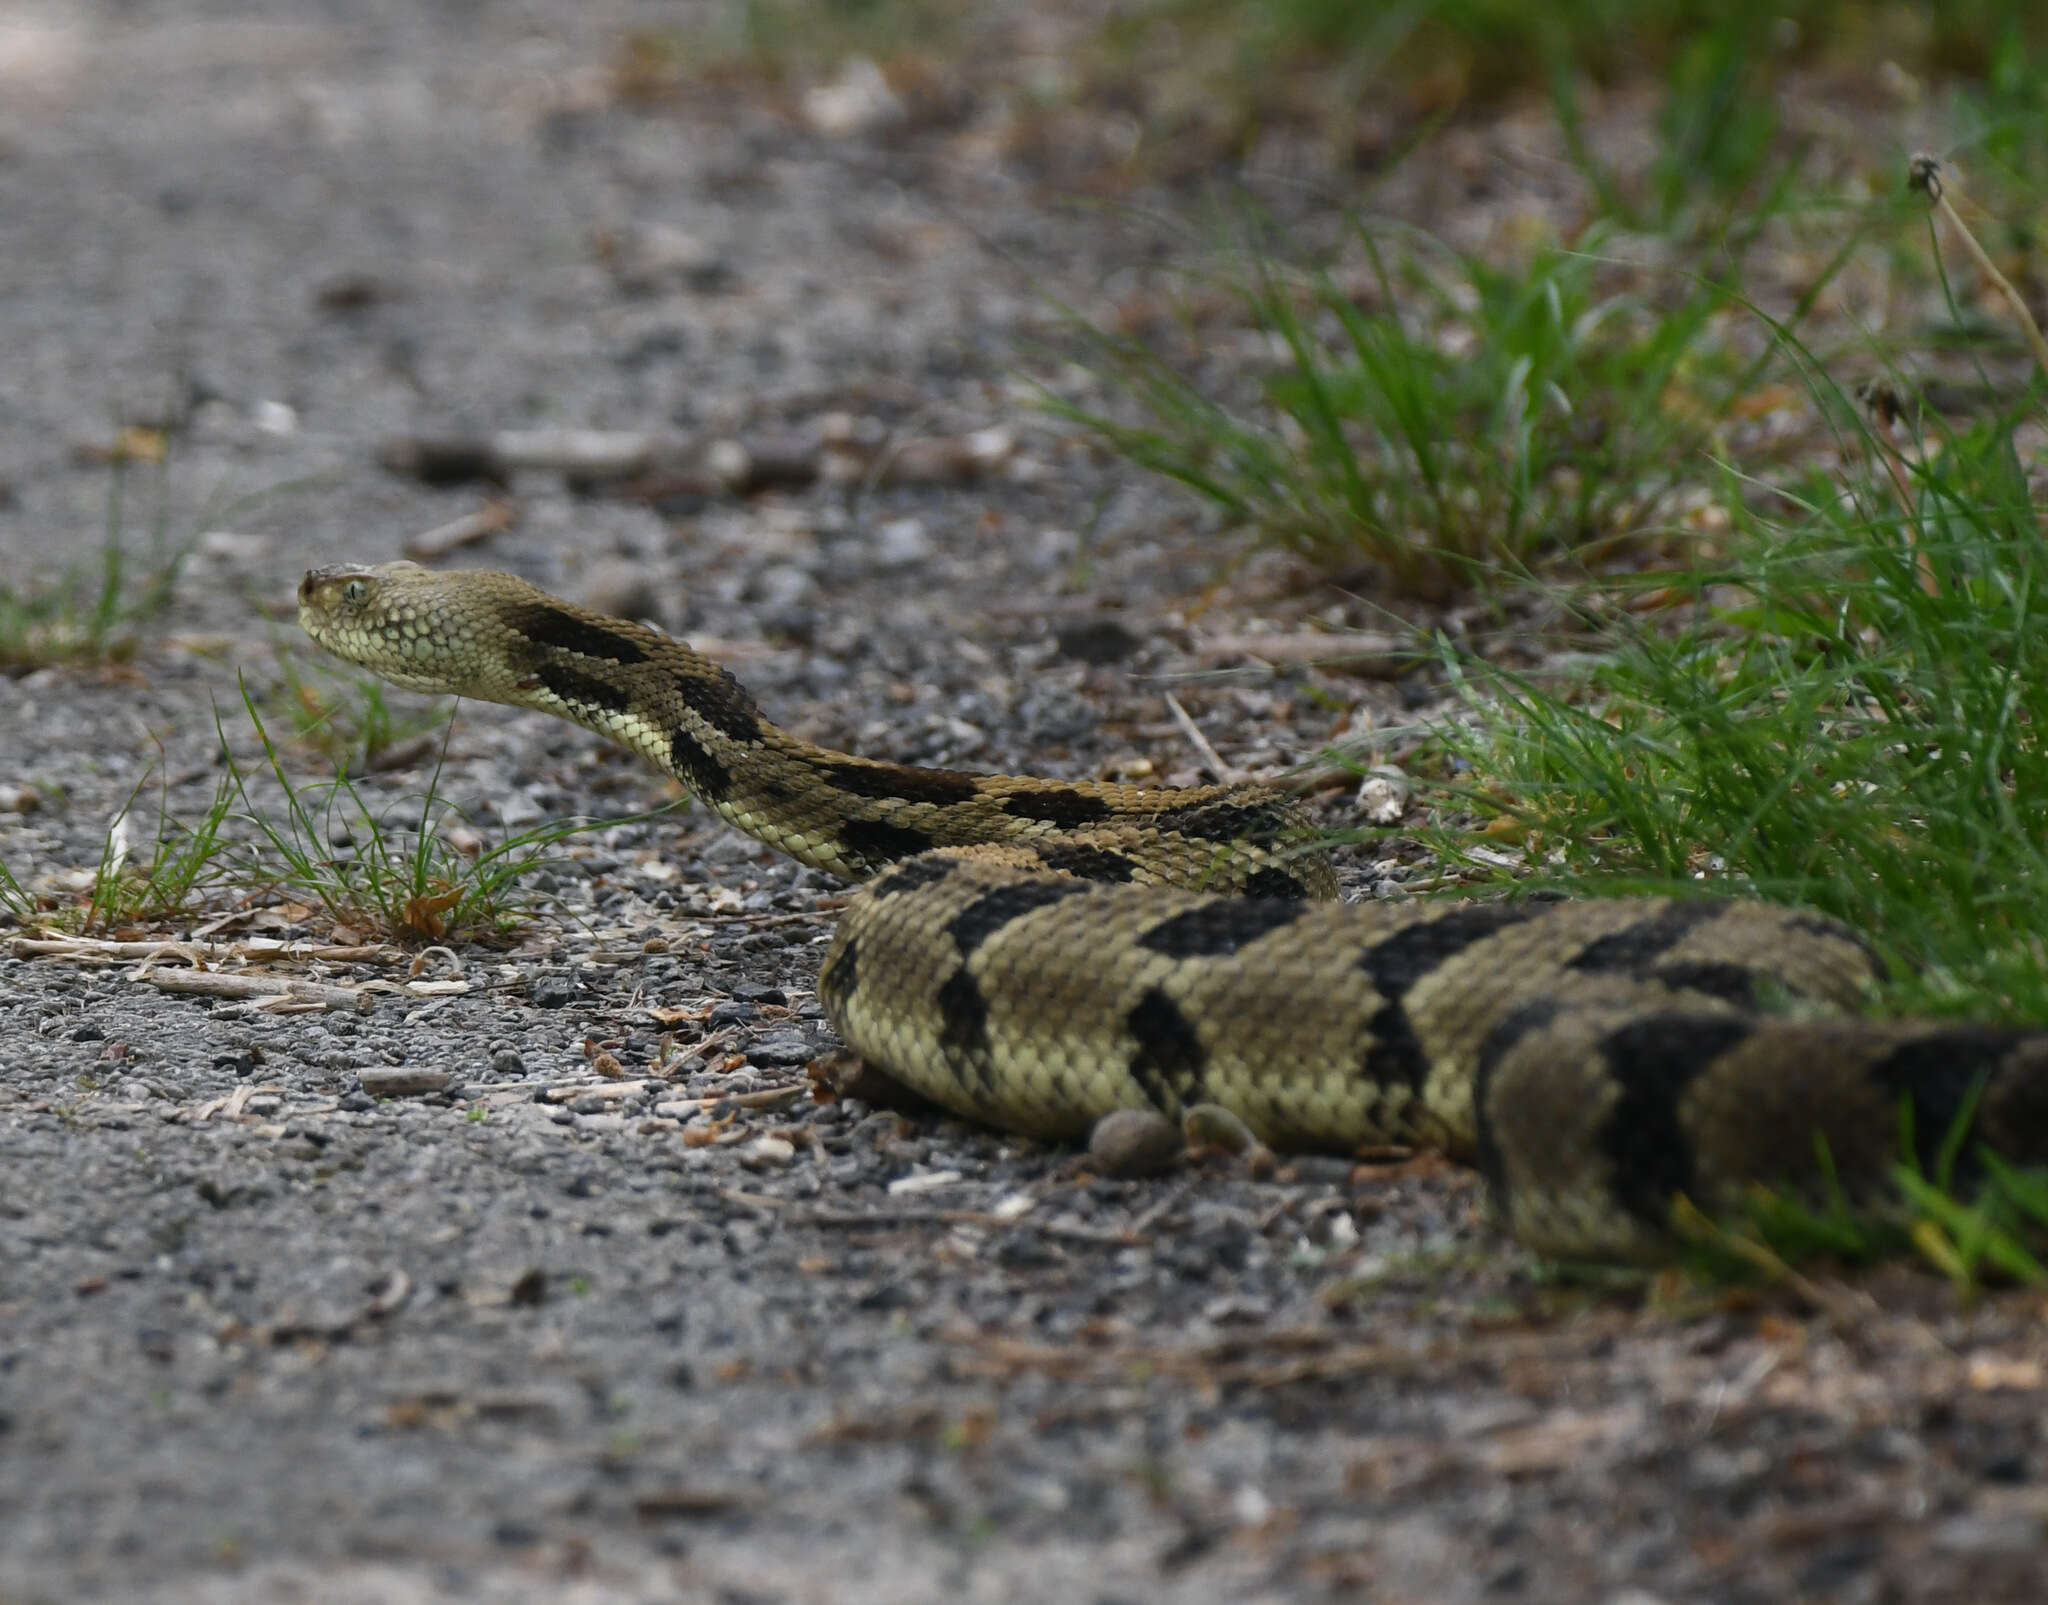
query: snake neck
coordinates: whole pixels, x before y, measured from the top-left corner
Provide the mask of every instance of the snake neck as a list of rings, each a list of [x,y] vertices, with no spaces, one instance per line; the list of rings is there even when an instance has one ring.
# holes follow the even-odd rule
[[[532,638],[514,684],[471,689],[497,700],[547,711],[634,750],[676,780],[729,824],[806,864],[859,880],[930,848],[1008,842],[1038,843],[1047,868],[1091,878],[1191,885],[1269,896],[1324,898],[1336,895],[1329,867],[1294,847],[1312,834],[1298,807],[1270,788],[1244,784],[1172,789],[970,773],[875,761],[822,747],[771,723],[735,677],[684,643],[642,627],[607,620],[602,631],[551,625],[551,641]]]

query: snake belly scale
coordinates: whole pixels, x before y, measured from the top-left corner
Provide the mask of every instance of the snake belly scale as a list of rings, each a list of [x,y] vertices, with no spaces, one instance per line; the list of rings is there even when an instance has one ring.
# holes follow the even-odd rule
[[[807,864],[866,882],[847,908],[820,970],[819,996],[842,1039],[873,1066],[960,1115],[1025,1134],[1075,1139],[1108,1111],[1222,1104],[1271,1146],[1344,1152],[1382,1143],[1424,1146],[1479,1166],[1508,1230],[1539,1253],[1642,1260],[1668,1254],[1673,1200],[1726,1208],[1754,1182],[1812,1182],[1822,1144],[1835,1179],[1854,1194],[1880,1186],[1898,1152],[1902,1099],[1926,1153],[1965,1117],[1973,1140],[2017,1161],[2048,1159],[2048,1033],[2017,1028],[1854,1018],[1877,964],[1854,932],[1817,916],[1753,903],[1627,899],[1479,904],[1343,904],[1298,805],[1265,786],[1158,789],[903,767],[830,751],[773,726],[730,674],[659,630],[586,611],[506,574],[390,564],[309,571],[300,588],[301,626],[322,647],[403,687],[540,709],[636,750],[735,827]]]

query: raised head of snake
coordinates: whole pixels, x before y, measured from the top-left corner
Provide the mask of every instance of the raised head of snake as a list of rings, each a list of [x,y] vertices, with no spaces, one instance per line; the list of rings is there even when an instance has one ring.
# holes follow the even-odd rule
[[[858,879],[933,847],[1013,843],[1039,855],[1050,870],[1097,879],[1188,885],[1277,899],[1334,899],[1336,879],[1325,857],[1302,849],[1313,833],[1295,803],[1271,788],[1249,784],[1169,789],[932,769],[878,762],[818,746],[772,724],[730,673],[662,631],[579,608],[509,574],[479,570],[436,572],[408,562],[312,569],[299,587],[299,623],[316,644],[405,688],[540,709],[595,731],[644,755],[734,826],[805,863]]]

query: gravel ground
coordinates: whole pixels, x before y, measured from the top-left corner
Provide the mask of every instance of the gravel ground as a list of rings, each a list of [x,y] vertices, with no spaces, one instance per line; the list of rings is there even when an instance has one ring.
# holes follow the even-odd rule
[[[1427,1161],[1100,1180],[1070,1153],[809,1093],[804,1067],[831,1044],[813,993],[838,888],[683,810],[582,835],[534,883],[553,903],[513,946],[279,965],[350,992],[335,1009],[159,991],[132,956],[0,951],[0,1601],[879,1601],[2038,1600],[2048,1487],[2042,1299],[2009,1293],[1964,1313],[1927,1280],[1891,1271],[1807,1303],[1561,1281],[1489,1231],[1469,1177]],[[807,735],[901,761],[1194,780],[1198,759],[1164,709],[1171,689],[1233,763],[1274,768],[1313,752],[1351,717],[1411,718],[1433,685],[1250,666],[1234,634],[1370,622],[1344,595],[1259,563],[1195,620],[1219,547],[1157,487],[1060,439],[1016,400],[1010,369],[1047,320],[1033,280],[1082,297],[1111,293],[1160,243],[1134,216],[1062,209],[976,124],[821,132],[792,98],[737,91],[622,103],[604,70],[633,28],[680,14],[654,4],[234,7],[77,1],[0,6],[1,557],[9,585],[95,559],[120,425],[176,422],[166,474],[130,470],[122,529],[200,542],[134,664],[0,681],[0,862],[41,888],[72,885],[137,785],[191,819],[217,783],[215,708],[240,760],[256,753],[235,681],[276,692],[285,602],[308,564],[392,557],[404,539],[477,512],[479,486],[429,486],[377,466],[387,436],[510,429],[851,430],[856,440],[981,437],[985,473],[755,495],[577,496],[556,473],[514,476],[521,521],[460,556],[651,612],[718,647],[782,720]],[[658,807],[673,789],[576,730],[506,710],[464,707],[440,782],[483,831]],[[169,932],[205,942],[359,943],[309,910],[217,903]],[[403,806],[426,767],[365,779],[372,801]],[[1356,863],[1354,891],[1406,872]]]

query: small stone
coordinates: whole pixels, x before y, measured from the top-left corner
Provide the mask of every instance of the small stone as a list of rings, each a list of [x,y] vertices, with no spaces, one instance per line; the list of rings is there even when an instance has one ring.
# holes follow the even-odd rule
[[[375,1100],[364,1093],[358,1092],[345,1095],[339,1101],[338,1106],[341,1111],[351,1113],[367,1112],[375,1108]]]
[[[273,1115],[282,1107],[283,1100],[280,1096],[273,1094],[259,1094],[250,1097],[243,1106],[246,1114],[259,1117]]]
[[[260,399],[251,407],[251,423],[258,432],[283,439],[294,435],[299,431],[299,417],[297,411],[288,404],[271,399]]]
[[[507,1302],[516,1307],[538,1307],[546,1301],[548,1290],[546,1272],[539,1268],[530,1268],[512,1282],[506,1292]]]
[[[614,617],[650,621],[667,628],[669,617],[656,576],[644,565],[624,558],[607,558],[594,563],[585,573],[577,595],[586,607]]]
[[[815,596],[819,588],[816,577],[806,569],[794,564],[777,564],[764,569],[756,575],[750,588],[753,598],[764,608],[771,611],[783,611],[798,607]]]
[[[578,984],[574,973],[567,971],[551,971],[533,978],[529,986],[529,998],[536,1007],[554,1009],[565,1007],[575,999]]]
[[[1216,1104],[1198,1104],[1184,1111],[1181,1125],[1188,1147],[1212,1147],[1236,1154],[1248,1154],[1257,1144],[1257,1139],[1241,1119],[1228,1109]]]
[[[1089,1140],[1089,1154],[1097,1169],[1105,1176],[1128,1179],[1162,1174],[1173,1166],[1185,1152],[1187,1144],[1180,1130],[1162,1115],[1148,1110],[1117,1110],[1103,1117],[1094,1127]]]
[[[679,285],[698,290],[718,289],[730,276],[731,268],[708,242],[670,224],[652,223],[630,227],[600,240],[600,246],[607,254],[620,289],[628,294],[649,295]]]
[[[1075,661],[1098,666],[1119,662],[1134,653],[1142,643],[1141,638],[1118,621],[1107,617],[1080,621],[1062,626],[1054,633],[1059,655]]]
[[[908,567],[924,562],[932,556],[935,548],[922,520],[915,518],[903,518],[884,524],[876,531],[873,548],[875,561],[882,567]]]
[[[785,1169],[794,1159],[796,1149],[787,1139],[771,1136],[763,1136],[753,1140],[741,1152],[740,1161],[747,1169],[758,1171]]]
[[[1058,1249],[1043,1238],[1037,1231],[1027,1228],[1018,1228],[1001,1234],[992,1240],[988,1252],[997,1264],[1013,1269],[1028,1269],[1058,1264],[1063,1257]]]
[[[815,1051],[806,1038],[798,1032],[771,1034],[748,1046],[745,1051],[749,1062],[756,1065],[775,1067],[787,1067],[807,1064],[815,1055]]]
[[[362,1093],[371,1098],[409,1097],[444,1092],[450,1086],[451,1078],[447,1072],[421,1068],[400,1066],[364,1068],[358,1072]]]
[[[1935,1527],[1928,1540],[1935,1549],[1969,1555],[2022,1555],[2039,1553],[2048,1534],[2039,1511],[2015,1510],[1965,1514],[1948,1519]]]
[[[494,1074],[506,1077],[515,1078],[523,1075],[526,1068],[523,1058],[514,1048],[499,1048],[492,1053],[490,1067]]]
[[[905,115],[904,105],[891,88],[882,70],[870,59],[856,55],[846,60],[834,82],[809,88],[802,97],[803,115],[816,131],[829,137],[842,138],[870,133],[902,121]]]
[[[1412,790],[1408,777],[1400,770],[1391,766],[1381,766],[1373,769],[1361,785],[1357,804],[1367,820],[1374,825],[1385,826],[1397,823],[1406,813]]]

